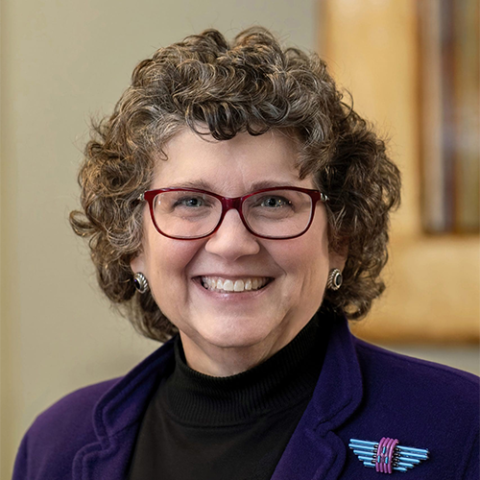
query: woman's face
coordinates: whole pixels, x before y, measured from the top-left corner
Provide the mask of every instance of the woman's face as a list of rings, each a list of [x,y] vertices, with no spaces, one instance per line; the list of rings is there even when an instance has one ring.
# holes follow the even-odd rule
[[[326,209],[319,202],[311,228],[302,237],[286,240],[270,240],[256,237],[246,230],[236,210],[228,211],[219,229],[207,238],[186,241],[168,238],[158,233],[145,206],[143,252],[131,262],[133,272],[144,272],[156,303],[169,320],[179,329],[187,361],[192,368],[210,375],[223,376],[239,373],[265,360],[291,341],[320,307],[330,268],[344,266],[341,260],[328,252]],[[228,141],[215,142],[211,137],[203,139],[185,128],[166,145],[167,160],[158,159],[151,188],[196,187],[228,197],[238,197],[268,186],[295,186],[314,189],[312,178],[299,179],[295,163],[297,152],[294,141],[275,130],[258,137],[243,133]],[[262,289],[239,292],[214,291],[203,287],[213,279],[218,279],[266,284]]]

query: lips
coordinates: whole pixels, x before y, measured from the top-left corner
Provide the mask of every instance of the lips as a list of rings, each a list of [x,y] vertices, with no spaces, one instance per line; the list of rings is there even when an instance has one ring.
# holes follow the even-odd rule
[[[225,278],[217,276],[203,276],[199,278],[203,287],[211,291],[226,293],[239,293],[259,290],[265,287],[273,279],[268,277],[245,277],[232,279],[230,278]]]

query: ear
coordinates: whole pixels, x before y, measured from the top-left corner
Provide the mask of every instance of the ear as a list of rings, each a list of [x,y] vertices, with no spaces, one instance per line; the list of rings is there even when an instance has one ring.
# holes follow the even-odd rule
[[[145,273],[145,256],[143,252],[141,252],[130,261],[130,265],[133,273],[137,273],[142,272],[140,273]]]
[[[343,272],[344,267],[348,256],[348,245],[341,246],[339,251],[335,250],[330,250],[329,255],[329,265],[330,269],[336,268]]]

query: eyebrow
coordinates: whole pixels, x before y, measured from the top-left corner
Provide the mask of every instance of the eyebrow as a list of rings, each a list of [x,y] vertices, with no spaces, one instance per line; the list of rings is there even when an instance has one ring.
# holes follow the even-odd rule
[[[295,185],[288,181],[287,182],[270,180],[263,180],[252,183],[251,188],[245,194],[251,193],[260,190],[268,188],[283,187],[297,187],[300,185]],[[213,185],[203,180],[198,180],[181,182],[168,186],[168,188],[192,188],[204,190],[214,192],[212,193],[217,193],[213,187]]]
[[[165,188],[192,188],[211,191],[212,187],[209,183],[203,180],[195,180],[193,181],[187,181],[175,183],[171,185],[169,185]]]

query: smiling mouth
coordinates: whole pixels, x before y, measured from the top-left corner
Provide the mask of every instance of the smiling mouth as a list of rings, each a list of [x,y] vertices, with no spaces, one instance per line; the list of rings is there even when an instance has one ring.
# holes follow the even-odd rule
[[[274,279],[267,277],[257,277],[251,278],[247,277],[235,280],[218,277],[200,277],[200,282],[205,289],[216,292],[229,293],[240,293],[248,291],[256,291],[263,288]]]

